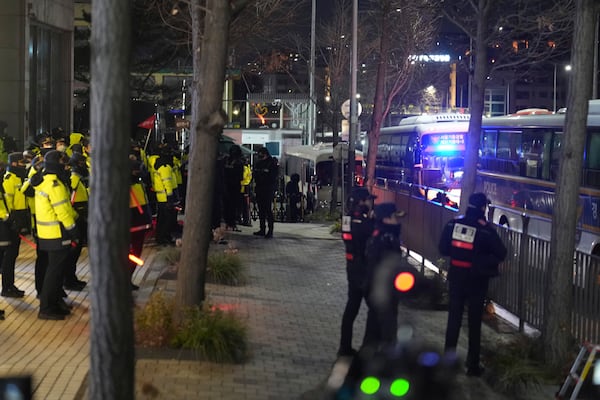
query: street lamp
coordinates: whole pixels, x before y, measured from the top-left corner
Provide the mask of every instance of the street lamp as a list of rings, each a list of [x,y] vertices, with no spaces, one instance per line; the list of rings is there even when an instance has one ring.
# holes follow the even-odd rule
[[[553,85],[553,112],[556,112],[557,102],[557,64],[554,64]],[[567,72],[571,71],[572,68],[570,64],[564,66],[564,70]]]

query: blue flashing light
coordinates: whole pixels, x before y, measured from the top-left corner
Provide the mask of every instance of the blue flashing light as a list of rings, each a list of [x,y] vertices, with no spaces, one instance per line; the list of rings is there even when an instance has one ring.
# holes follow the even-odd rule
[[[437,365],[440,361],[441,357],[440,356],[437,352],[424,352],[419,355],[418,360],[419,364],[426,367],[433,367]]]

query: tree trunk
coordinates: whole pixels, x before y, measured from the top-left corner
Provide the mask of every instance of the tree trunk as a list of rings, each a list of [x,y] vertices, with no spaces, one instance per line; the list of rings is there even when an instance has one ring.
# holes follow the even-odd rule
[[[480,137],[481,133],[482,117],[484,110],[484,105],[485,85],[488,72],[488,66],[487,53],[488,43],[486,39],[489,20],[489,16],[490,0],[479,0],[478,9],[477,30],[475,42],[475,63],[474,70],[469,71],[472,84],[469,96],[470,100],[470,116],[469,131],[466,141],[464,175],[461,182],[461,190],[460,209],[461,213],[465,213],[468,203],[468,197],[475,191],[477,172],[477,167]]]
[[[93,159],[89,208],[89,254],[92,277],[91,288],[91,362],[89,380],[89,398],[101,400],[108,399],[134,399],[134,343],[132,303],[128,260],[129,242],[129,186],[130,110],[129,87],[130,28],[131,4],[127,1],[115,0],[93,1],[92,10],[93,19],[91,42],[91,120]]]
[[[594,32],[598,8],[594,0],[579,0],[576,7],[574,39],[571,53],[573,68],[569,82],[564,135],[561,144],[562,150],[553,216],[549,269],[546,277],[547,289],[545,295],[545,318],[542,334],[546,359],[549,364],[561,368],[571,355],[571,326],[574,254],[576,228],[581,200],[579,196],[579,187],[582,175],[583,152],[586,138],[588,107],[592,92],[594,45]]]
[[[367,175],[367,186],[371,194],[375,183],[375,170],[378,146],[379,144],[380,131],[386,114],[384,111],[385,85],[387,78],[387,59],[390,48],[389,37],[385,34],[387,27],[387,19],[384,12],[381,20],[383,33],[380,37],[379,61],[377,70],[376,85],[374,99],[373,111],[371,125],[371,129],[368,136]]]
[[[186,195],[186,216],[184,228],[182,249],[177,281],[176,304],[179,311],[189,306],[200,305],[205,298],[205,277],[209,244],[212,236],[211,229],[212,202],[218,141],[226,120],[222,107],[223,88],[225,76],[227,53],[227,39],[231,15],[229,2],[221,0],[191,0],[193,42],[192,44],[194,77],[192,91],[192,132],[190,143],[188,181],[188,189]]]

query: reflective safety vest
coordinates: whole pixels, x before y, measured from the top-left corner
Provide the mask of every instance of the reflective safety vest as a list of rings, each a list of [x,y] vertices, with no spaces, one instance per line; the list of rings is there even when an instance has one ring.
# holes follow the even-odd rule
[[[177,157],[173,156],[173,165],[172,169],[174,177],[174,182],[176,183],[175,187],[182,185],[183,182],[181,170],[181,160]]]
[[[250,165],[246,164],[243,167],[243,177],[240,183],[241,183],[241,192],[244,193],[245,191],[245,187],[249,185],[251,183],[252,179],[252,171]]]
[[[8,171],[4,174],[3,186],[5,194],[5,199],[8,207],[10,211],[17,210],[25,210],[28,208],[26,198],[24,194],[21,190],[23,184],[23,180],[12,172]]]
[[[70,238],[66,238],[63,234],[64,229],[69,230],[75,228],[75,221],[78,215],[71,204],[68,188],[59,179],[56,174],[45,174],[43,180],[36,188],[35,197],[36,219],[36,229],[38,238],[42,249],[58,249],[64,246],[69,246],[71,242]]]
[[[167,197],[173,194],[174,185],[172,169],[170,165],[161,165],[158,170],[154,168],[156,162],[159,156],[151,156],[150,160],[152,188],[155,193],[157,202],[163,203],[167,202]]]
[[[87,203],[89,200],[89,194],[88,189],[83,182],[82,178],[78,173],[72,172],[70,177],[71,191],[71,199],[70,197],[71,204],[82,203]]]

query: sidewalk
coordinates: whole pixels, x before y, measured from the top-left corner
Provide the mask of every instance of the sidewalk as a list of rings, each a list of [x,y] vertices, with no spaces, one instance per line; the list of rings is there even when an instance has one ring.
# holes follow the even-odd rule
[[[251,235],[256,228],[242,227],[242,233],[229,233],[229,240],[239,251],[247,266],[250,279],[245,287],[232,287],[208,285],[207,291],[210,302],[228,305],[246,319],[250,329],[249,338],[252,355],[249,361],[241,365],[224,365],[181,359],[149,359],[138,357],[136,368],[136,397],[144,400],[140,387],[154,387],[159,391],[158,399],[263,400],[297,399],[316,400],[323,398],[324,386],[336,357],[339,338],[339,328],[346,297],[346,287],[344,248],[339,236],[330,234],[328,225],[310,224],[275,224],[274,239],[269,240]],[[406,310],[399,315],[411,321],[417,335],[425,341],[442,346],[447,313],[443,311]],[[506,398],[492,392],[481,379],[474,379],[458,374],[456,399],[476,399],[501,400]],[[355,324],[355,348],[360,344],[367,311],[364,305]],[[174,292],[175,281],[158,279],[157,289],[167,292]],[[460,354],[466,354],[466,333],[461,335]],[[484,335],[497,335],[491,329],[484,327]]]
[[[216,249],[230,245],[238,248],[249,277],[248,285],[237,287],[207,284],[207,296],[213,304],[228,305],[248,322],[251,357],[246,363],[237,365],[217,364],[195,360],[186,352],[155,352],[138,349],[136,368],[136,399],[276,400],[289,399],[318,400],[335,361],[339,338],[339,327],[346,296],[345,262],[343,244],[338,235],[329,234],[329,225],[276,223],[273,240],[251,235],[257,228],[241,227],[242,232],[228,232],[228,245],[211,244]],[[37,319],[38,303],[33,285],[33,267],[35,252],[23,243],[17,266],[17,286],[26,291],[25,299],[0,299],[0,307],[6,309],[6,321],[0,321],[0,376],[32,375],[34,399],[85,399],[85,378],[89,370],[89,311],[88,288],[81,292],[70,292],[68,301],[75,306],[73,314],[64,321],[42,321]],[[154,290],[161,290],[168,294],[174,293],[176,283],[171,274],[164,274],[168,266],[154,262],[158,247],[146,247],[143,256],[146,264],[136,272],[133,280],[142,287],[135,295],[137,304],[145,303]],[[399,315],[411,321],[417,336],[441,348],[447,312],[403,309]],[[458,375],[456,399],[477,399],[500,400],[505,398],[492,392],[482,380]],[[366,314],[364,305],[355,324],[355,348],[362,338]],[[90,280],[87,252],[83,251],[79,266],[79,277],[85,280]],[[484,341],[498,338],[496,332],[484,326]],[[467,335],[465,331],[461,335],[459,354],[464,357]]]

